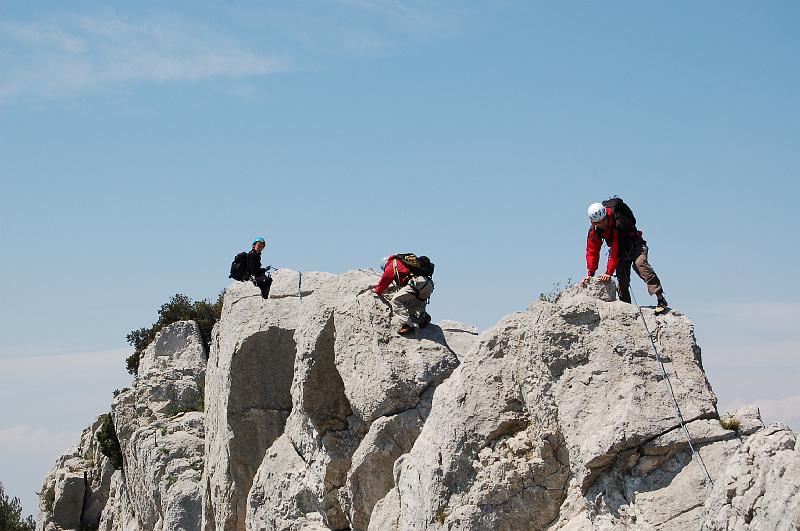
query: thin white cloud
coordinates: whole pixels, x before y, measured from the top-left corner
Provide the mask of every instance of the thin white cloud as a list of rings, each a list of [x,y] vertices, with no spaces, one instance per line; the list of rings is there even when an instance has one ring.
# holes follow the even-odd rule
[[[40,490],[42,480],[60,455],[77,444],[81,431],[95,420],[100,413],[109,412],[113,389],[129,386],[132,378],[125,370],[125,358],[133,349],[125,348],[105,351],[43,356],[0,357],[0,432],[0,472],[10,491],[21,499],[26,514],[37,512],[38,499],[34,492]]]
[[[79,16],[65,17],[57,22],[0,23],[0,38],[5,43],[0,54],[0,97],[5,98],[22,94],[49,95],[62,95],[114,84],[156,82],[184,82],[215,78],[245,78],[262,76],[288,69],[290,64],[285,58],[253,51],[242,44],[208,27],[175,17],[168,17],[146,20],[136,20],[107,14],[100,16]]]
[[[10,357],[0,358],[0,374],[9,379],[20,377],[40,377],[45,373],[63,374],[65,370],[72,371],[81,371],[90,370],[99,372],[109,368],[118,368],[128,355],[132,354],[133,348],[124,348],[111,350],[70,354],[42,356]]]
[[[705,356],[721,357],[728,368],[752,366],[761,367],[800,367],[800,360],[797,355],[800,351],[800,304],[784,302],[733,302],[716,304],[694,309],[691,313],[695,324],[699,342]]]
[[[0,429],[0,471],[7,489],[6,493],[17,497],[21,500],[24,514],[31,514],[35,516],[38,509],[38,496],[34,493],[41,490],[42,482],[58,457],[67,450],[76,446],[79,440],[80,432],[60,431],[52,431],[25,424],[17,424],[7,428]]]
[[[130,386],[132,378],[125,370],[125,360],[132,348],[63,355],[0,358],[0,403],[15,406],[0,408],[0,430],[20,424],[49,427],[49,429],[73,431],[84,427],[97,415],[109,409],[114,389]]]
[[[37,428],[24,424],[18,424],[11,427],[0,430],[0,454],[8,456],[13,455],[43,455],[49,457],[56,456],[77,444],[80,433],[67,431],[52,432],[41,428]],[[87,419],[87,425],[92,419]]]
[[[800,330],[800,303],[788,302],[730,302],[711,305],[697,309],[697,311],[720,318],[725,319],[729,326],[740,325],[776,330],[783,329],[794,331]]]
[[[0,34],[7,38],[28,44],[30,46],[53,46],[66,52],[75,53],[85,52],[87,48],[86,42],[81,38],[66,33],[56,28],[45,28],[32,24],[13,24],[5,22],[0,22]]]
[[[800,360],[797,355],[800,351],[800,340],[764,340],[760,342],[738,342],[735,337],[731,338],[720,337],[700,342],[701,344],[704,360],[713,357],[715,361],[720,360],[728,369],[735,368],[741,368],[758,367],[763,368],[800,367]]]
[[[460,7],[455,4],[429,0],[424,1],[378,0],[338,0],[342,5],[371,13],[385,20],[397,31],[419,37],[438,37],[458,31],[466,18],[466,7]]]
[[[412,2],[404,2],[397,0],[339,0],[342,4],[358,8],[370,10],[376,12],[407,24],[422,25],[428,24],[431,18],[429,10],[433,3],[428,1],[426,4],[427,9],[424,9],[419,6],[414,6]]]

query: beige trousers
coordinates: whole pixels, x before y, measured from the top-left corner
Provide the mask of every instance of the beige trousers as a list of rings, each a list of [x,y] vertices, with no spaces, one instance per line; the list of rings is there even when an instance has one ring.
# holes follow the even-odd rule
[[[617,269],[617,278],[619,282],[619,299],[624,302],[631,303],[631,298],[629,290],[631,272],[631,267],[635,270],[637,274],[646,284],[650,295],[661,295],[663,292],[663,288],[657,275],[648,260],[648,248],[645,240],[639,239],[632,242],[628,252],[625,257],[620,260]]]
[[[394,296],[391,301],[393,312],[393,323],[413,325],[412,315],[418,318],[422,316],[426,308],[426,301],[419,299],[413,289],[407,285],[400,288]]]

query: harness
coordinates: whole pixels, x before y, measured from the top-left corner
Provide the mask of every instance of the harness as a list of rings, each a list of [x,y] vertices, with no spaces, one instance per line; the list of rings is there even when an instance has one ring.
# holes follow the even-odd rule
[[[393,257],[392,260],[393,260],[394,280],[397,284],[399,287],[401,284],[401,280],[400,273],[397,267],[397,261],[398,259]],[[410,271],[408,275],[411,275]]]
[[[423,288],[425,288],[429,283],[432,284],[432,279],[429,277],[423,277],[426,279],[425,283],[418,287],[412,282],[406,283],[414,292],[417,299],[425,302],[429,302],[429,297],[425,298],[420,297],[419,295]],[[399,287],[401,284],[401,274],[397,267],[397,258],[393,258],[394,280]],[[414,278],[413,273],[409,271],[408,276]]]
[[[419,296],[423,288],[427,287],[428,284],[432,284],[432,279],[429,277],[425,277],[425,283],[418,287],[412,282],[408,284],[414,292],[418,300],[428,303],[431,297],[423,298]]]

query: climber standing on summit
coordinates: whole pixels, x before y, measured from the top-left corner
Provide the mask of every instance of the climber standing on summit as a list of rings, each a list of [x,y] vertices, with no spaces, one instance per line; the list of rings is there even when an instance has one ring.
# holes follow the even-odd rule
[[[426,311],[427,302],[434,288],[432,278],[434,266],[426,256],[419,256],[409,253],[392,255],[388,258],[381,278],[378,284],[374,289],[374,293],[379,296],[385,291],[393,281],[399,288],[391,301],[395,320],[402,321],[402,325],[398,331],[400,335],[409,335],[414,329],[414,319],[420,328],[426,327],[431,321],[431,317]]]
[[[588,213],[591,223],[587,239],[586,254],[588,274],[580,283],[585,288],[598,269],[600,252],[604,239],[610,250],[606,271],[597,278],[601,282],[608,282],[616,270],[619,287],[619,299],[631,304],[630,286],[631,266],[646,284],[649,294],[657,296],[656,316],[665,313],[669,308],[659,279],[648,260],[648,248],[646,242],[642,237],[642,232],[637,230],[635,217],[629,206],[616,196],[602,203],[594,203],[589,206]]]

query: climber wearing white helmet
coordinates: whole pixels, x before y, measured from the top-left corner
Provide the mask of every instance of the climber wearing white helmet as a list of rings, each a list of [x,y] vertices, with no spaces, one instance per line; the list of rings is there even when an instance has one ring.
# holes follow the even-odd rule
[[[591,222],[586,247],[587,275],[580,284],[585,288],[598,269],[600,251],[604,240],[610,249],[606,272],[597,277],[600,282],[607,282],[615,272],[619,283],[619,299],[630,304],[631,298],[629,289],[631,267],[635,270],[638,276],[647,284],[649,294],[657,296],[656,315],[665,313],[668,307],[659,278],[648,261],[648,248],[641,232],[637,230],[635,217],[629,207],[617,196],[601,203],[594,203],[589,206],[588,213]]]

